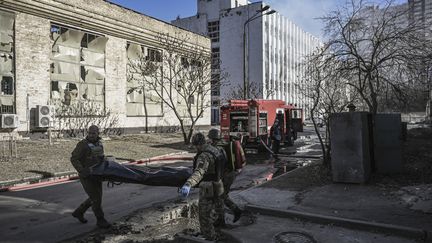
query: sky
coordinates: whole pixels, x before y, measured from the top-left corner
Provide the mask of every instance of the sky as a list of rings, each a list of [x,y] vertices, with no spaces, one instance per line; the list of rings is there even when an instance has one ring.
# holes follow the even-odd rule
[[[304,30],[318,37],[322,37],[323,35],[322,30],[323,26],[318,18],[323,16],[328,12],[335,9],[339,6],[342,6],[348,0],[266,0],[264,2],[270,5],[272,9],[274,9],[284,16],[290,19]],[[149,16],[168,22],[177,18],[177,16],[184,17],[195,16],[197,9],[197,0],[108,0],[124,7],[134,10]],[[404,3],[408,0],[393,0],[399,3]],[[369,0],[369,1],[378,3],[385,0]],[[260,2],[257,0],[253,0],[250,2]]]

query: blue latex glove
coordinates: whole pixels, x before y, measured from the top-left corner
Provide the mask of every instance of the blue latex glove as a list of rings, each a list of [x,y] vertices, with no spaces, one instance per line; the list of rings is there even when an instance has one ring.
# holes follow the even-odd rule
[[[179,192],[183,197],[187,197],[189,194],[191,187],[189,185],[185,184],[180,190]]]

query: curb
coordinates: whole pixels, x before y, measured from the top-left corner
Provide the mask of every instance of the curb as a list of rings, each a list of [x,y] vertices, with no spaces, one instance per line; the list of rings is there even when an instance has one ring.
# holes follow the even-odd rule
[[[324,224],[330,224],[342,227],[370,231],[377,231],[385,233],[389,233],[393,235],[397,235],[405,237],[420,239],[429,242],[432,238],[431,233],[421,229],[414,228],[402,226],[358,220],[317,214],[297,211],[295,210],[283,210],[271,208],[262,207],[254,205],[246,205],[244,208],[252,212],[257,213],[264,215],[286,218],[298,218],[313,222]]]
[[[0,192],[15,191],[31,189],[36,188],[58,184],[65,183],[78,179],[78,173],[75,171],[68,171],[56,173],[51,177],[38,176],[26,178],[19,180],[12,180],[8,181],[0,182]],[[192,160],[194,157],[186,156],[175,156],[185,154],[188,152],[182,152],[178,153],[174,153],[152,157],[150,158],[140,160],[130,161],[121,164],[143,164],[147,165],[153,162],[167,161],[180,160]]]

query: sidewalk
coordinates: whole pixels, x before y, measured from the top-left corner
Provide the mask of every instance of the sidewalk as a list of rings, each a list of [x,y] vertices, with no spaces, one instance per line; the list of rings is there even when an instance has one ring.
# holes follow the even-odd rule
[[[249,226],[241,226],[242,223],[234,225],[234,229],[224,231],[241,242],[270,242],[277,234],[289,231],[301,237],[312,237],[315,241],[304,241],[308,242],[415,242],[432,239],[432,214],[424,213],[432,209],[432,193],[427,197],[418,197],[416,201],[421,203],[423,211],[419,211],[415,204],[406,205],[407,194],[400,191],[389,192],[375,185],[362,185],[325,183],[312,185],[303,184],[301,178],[306,167],[300,167],[263,184],[238,193],[232,193],[232,198],[249,211],[253,213],[255,223]]]

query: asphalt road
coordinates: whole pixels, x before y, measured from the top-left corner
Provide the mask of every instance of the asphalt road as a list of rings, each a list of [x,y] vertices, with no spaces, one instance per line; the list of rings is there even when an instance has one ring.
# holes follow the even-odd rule
[[[72,211],[83,201],[87,198],[78,180],[66,183],[21,191],[0,193],[0,242],[56,242],[72,238],[90,232],[96,228],[96,221],[90,208],[85,216],[90,221],[86,224],[82,224],[71,216]],[[155,204],[178,198],[177,188],[171,187],[160,187],[129,184],[122,184],[109,189],[104,182],[103,208],[108,221],[115,222],[124,216],[132,214],[136,210],[150,207]],[[268,175],[273,173],[272,165],[248,165],[237,178],[232,190],[242,190],[261,182],[257,178],[265,179]],[[169,166],[184,166],[191,162],[169,164]]]
[[[86,224],[82,224],[72,217],[71,213],[80,203],[86,199],[86,195],[78,181],[73,181],[68,183],[23,191],[0,193],[0,235],[0,242],[55,242],[69,238],[93,230],[96,222],[91,209],[87,211],[86,218],[90,221]],[[148,207],[155,203],[177,198],[177,188],[169,187],[154,187],[130,184],[124,184],[110,188],[105,187],[105,182],[104,187],[103,206],[107,220],[114,221],[138,209]]]
[[[83,201],[87,198],[78,180],[60,184],[20,191],[0,193],[0,242],[56,242],[68,239],[94,230],[96,221],[90,208],[85,216],[90,221],[83,225],[71,216],[72,211]],[[177,188],[169,187],[159,187],[129,184],[122,184],[113,188],[106,187],[104,182],[103,208],[108,221],[113,222],[140,209],[149,207],[156,203],[164,202],[178,197]],[[237,178],[232,190],[243,190],[259,182],[257,178],[265,179],[271,171],[271,165],[250,163]],[[308,136],[314,134],[308,126],[300,136]],[[176,163],[169,166],[177,166],[188,165],[183,163]]]

